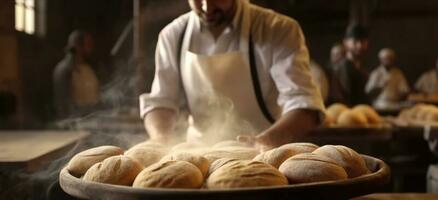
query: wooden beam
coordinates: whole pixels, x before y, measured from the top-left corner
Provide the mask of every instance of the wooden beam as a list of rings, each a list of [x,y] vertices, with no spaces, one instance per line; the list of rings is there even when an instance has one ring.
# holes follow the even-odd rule
[[[144,28],[145,22],[145,10],[146,0],[134,0],[133,7],[133,23],[134,29],[133,34],[134,60],[137,67],[137,77],[136,77],[138,81],[137,86],[137,90],[138,94],[145,92],[145,82],[146,84],[145,77],[145,53],[146,55],[145,48],[145,26]]]
[[[370,14],[369,9],[369,0],[351,0],[350,3],[350,24],[354,23],[358,23],[364,25],[364,26],[368,26],[370,17],[369,19]]]

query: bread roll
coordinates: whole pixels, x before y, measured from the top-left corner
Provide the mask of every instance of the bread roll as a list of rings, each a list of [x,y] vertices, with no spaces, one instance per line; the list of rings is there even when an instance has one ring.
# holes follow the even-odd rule
[[[166,152],[162,149],[158,148],[154,148],[143,146],[137,146],[137,147],[129,149],[129,150],[125,152],[125,155],[135,160],[140,163],[143,167],[147,167],[153,164],[159,162],[162,157],[166,155]]]
[[[261,153],[254,158],[253,160],[263,162],[271,165],[276,168],[278,168],[284,161],[290,157],[294,156],[296,154],[295,151],[292,150],[287,148],[276,148],[265,152]]]
[[[110,157],[101,162],[97,163],[90,168],[85,174],[83,178],[84,180],[110,184],[130,186],[133,182],[137,175],[142,171],[143,167],[139,163],[132,159],[126,156],[118,155],[120,156],[116,156]]]
[[[326,181],[330,181],[343,180],[348,178],[348,176],[344,169],[341,166],[337,165],[335,161],[327,157],[311,153],[302,153],[304,154],[299,154],[292,157],[283,162],[279,167],[279,171],[284,174],[287,178],[290,184],[308,183]]]
[[[413,110],[412,108],[408,109],[405,109],[400,112],[398,116],[398,119],[400,119],[404,121],[408,121],[412,118],[412,114]]]
[[[426,118],[426,121],[429,122],[435,123],[438,122],[438,108],[435,107],[435,108],[431,110],[428,114]]]
[[[431,105],[427,105],[419,107],[417,112],[416,113],[416,117],[415,115],[414,120],[421,121],[427,121],[430,114],[434,112],[435,108],[435,106]]]
[[[208,171],[207,178],[210,175],[215,171],[226,164],[230,162],[238,161],[240,159],[226,158],[222,158],[218,159],[211,163]]]
[[[233,140],[225,140],[227,141],[223,141],[215,144],[212,148],[219,148],[236,147],[249,147],[249,145],[248,144]]]
[[[80,177],[85,174],[86,171],[92,166],[97,163],[102,161],[107,158],[112,156],[119,155],[123,154],[123,149],[120,148],[115,146],[100,146],[83,151],[75,155],[69,162],[67,166],[68,171],[73,175],[77,177]]]
[[[371,106],[363,104],[362,104],[355,106],[353,109],[353,111],[357,111],[362,113],[363,114],[364,114],[367,119],[368,124],[374,125],[381,124],[382,122],[382,120],[378,113],[374,110]]]
[[[412,108],[411,116],[410,119],[413,120],[425,120],[428,110],[432,109],[434,107],[433,105],[425,104],[418,104]]]
[[[133,184],[133,188],[185,188],[189,189],[200,188],[203,183],[203,177],[201,171],[197,167],[190,163],[185,161],[176,161],[172,160],[170,161],[160,162],[152,165],[140,172],[140,173],[136,178]]]
[[[289,149],[293,151],[294,153],[294,155],[304,153],[310,153],[320,147],[316,145],[311,143],[290,143],[281,146],[278,148],[285,149]]]
[[[170,154],[164,157],[160,160],[160,162],[164,162],[173,160],[178,161],[185,161],[190,163],[196,166],[201,172],[204,178],[205,177],[206,177],[210,166],[209,161],[205,158],[204,157],[194,153],[180,152],[173,152],[175,153],[170,153]]]
[[[313,152],[315,154],[328,157],[335,161],[338,165],[344,168],[347,173],[349,178],[354,178],[366,174],[370,172],[364,160],[357,152],[350,148],[344,146],[338,145],[326,145],[319,148]]]
[[[282,174],[275,168],[270,165],[260,162],[256,161],[244,160],[238,160],[236,161],[231,161],[222,166],[213,172],[208,178],[206,184],[207,188],[213,189],[236,188],[254,187],[287,185],[287,180],[283,174]]]
[[[344,111],[339,117],[337,123],[337,125],[347,127],[365,127],[368,125],[368,121],[366,117],[363,113],[357,111],[351,110],[346,110],[348,111]]]
[[[223,158],[230,158],[242,160],[252,160],[259,152],[258,150],[254,148],[244,147],[226,147],[228,148],[224,148],[212,149],[206,152],[201,156],[203,156],[211,163],[218,159]]]
[[[346,111],[350,109],[345,105],[340,103],[335,103],[328,107],[326,111],[327,118],[328,118],[334,121],[335,123],[338,119],[338,118],[342,112]]]
[[[336,124],[336,118],[335,120],[332,116],[326,115],[324,120],[323,122],[323,126],[328,127],[332,126]]]

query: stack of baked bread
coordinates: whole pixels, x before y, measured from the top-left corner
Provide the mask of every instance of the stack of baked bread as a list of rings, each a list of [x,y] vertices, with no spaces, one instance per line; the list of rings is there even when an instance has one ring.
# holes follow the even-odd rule
[[[398,119],[403,121],[407,123],[405,124],[412,125],[437,125],[438,123],[438,107],[434,105],[426,104],[418,104],[410,108],[404,110],[399,113]]]
[[[310,143],[290,143],[268,151],[260,153],[254,148],[236,141],[225,141],[209,147],[201,144],[182,143],[172,148],[168,148],[160,144],[149,142],[140,143],[125,151],[118,147],[112,146],[103,146],[90,149],[79,153],[72,158],[67,166],[67,170],[73,175],[86,181],[128,186],[139,188],[171,188],[194,189],[198,188],[209,189],[282,186],[286,185],[327,181],[339,181],[364,175],[370,172],[363,158],[356,151],[344,146],[327,145],[320,147]]]
[[[352,108],[350,108],[343,104],[335,103],[327,108],[326,113],[325,126],[332,127],[378,127],[383,124],[383,120],[379,115],[371,106],[363,104],[358,105]]]

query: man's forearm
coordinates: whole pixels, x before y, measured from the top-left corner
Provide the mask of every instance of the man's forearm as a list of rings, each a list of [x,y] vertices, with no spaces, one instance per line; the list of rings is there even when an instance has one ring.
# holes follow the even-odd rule
[[[158,108],[153,110],[146,115],[144,119],[144,123],[146,130],[149,135],[150,139],[165,143],[169,142],[169,140],[176,136],[174,136],[174,130],[176,118],[176,114],[174,110],[163,108]]]
[[[302,109],[298,109],[289,112],[285,114],[278,120],[268,129],[258,136],[258,140],[268,146],[275,147],[291,142],[298,141],[304,137],[311,130],[315,128],[319,125],[319,121],[318,112],[313,110]]]

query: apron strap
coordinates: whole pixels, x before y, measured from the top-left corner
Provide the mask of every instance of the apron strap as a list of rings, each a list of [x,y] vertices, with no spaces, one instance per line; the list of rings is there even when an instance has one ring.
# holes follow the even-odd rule
[[[254,47],[252,36],[251,32],[250,34],[249,43],[249,54],[250,66],[251,74],[254,90],[258,104],[262,112],[265,117],[270,123],[274,123],[275,121],[268,109],[264,100],[262,93],[259,79],[258,74],[255,58]]]
[[[181,68],[182,67],[181,64],[182,49],[183,44],[186,33],[187,28],[190,18],[184,25],[184,27],[181,34],[178,42],[177,55],[178,66],[179,80],[182,89],[183,95],[187,105],[187,109],[189,112],[190,114],[190,108],[188,102],[182,77]]]

